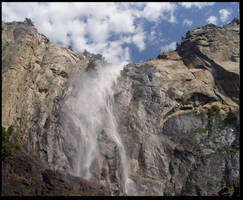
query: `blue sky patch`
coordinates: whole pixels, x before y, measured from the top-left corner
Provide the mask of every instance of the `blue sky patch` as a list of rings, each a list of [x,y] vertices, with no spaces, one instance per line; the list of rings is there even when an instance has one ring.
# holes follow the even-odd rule
[[[69,3],[63,2],[51,2],[53,3],[43,2],[39,3],[35,2],[28,3],[16,2],[4,2],[2,5],[2,18],[4,22],[17,21],[23,21],[26,17],[31,18],[39,32],[44,34],[53,42],[73,49],[82,53],[85,49],[93,53],[100,53],[110,62],[143,62],[151,58],[155,58],[160,52],[174,50],[176,47],[176,43],[181,43],[181,37],[185,36],[187,31],[211,23],[220,26],[224,25],[232,21],[235,17],[239,18],[239,2],[210,2],[206,3],[202,2],[199,3],[195,2],[148,2],[143,3],[137,2],[133,3],[125,2],[118,3],[114,2],[90,2],[92,3],[74,2]]]

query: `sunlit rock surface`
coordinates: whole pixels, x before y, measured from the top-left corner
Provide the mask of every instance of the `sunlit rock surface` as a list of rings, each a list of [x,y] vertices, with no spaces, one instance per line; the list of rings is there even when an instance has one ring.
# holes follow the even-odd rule
[[[226,195],[239,194],[239,136],[240,132],[239,109],[239,93],[240,87],[239,78],[239,20],[235,19],[230,24],[220,27],[209,25],[189,31],[175,51],[161,53],[158,57],[139,64],[132,63],[125,66],[113,88],[114,100],[112,107],[118,131],[128,159],[130,186],[129,195],[186,195],[191,196]],[[64,173],[69,173],[75,160],[72,139],[68,140],[68,131],[64,131],[65,118],[62,113],[65,99],[70,96],[70,88],[75,88],[75,80],[89,73],[99,73],[92,63],[96,62],[100,67],[107,65],[100,56],[81,54],[49,42],[45,36],[38,33],[34,27],[20,22],[10,23],[2,23],[2,127],[14,126],[12,141],[22,144],[24,148],[29,154],[33,154],[41,159],[43,166],[52,170],[60,170]],[[90,180],[105,186],[111,195],[124,195],[123,167],[117,143],[110,137],[112,133],[109,127],[103,126],[97,132],[97,146],[99,153],[93,160],[90,169],[92,175]],[[69,132],[76,133],[77,126],[73,125]]]

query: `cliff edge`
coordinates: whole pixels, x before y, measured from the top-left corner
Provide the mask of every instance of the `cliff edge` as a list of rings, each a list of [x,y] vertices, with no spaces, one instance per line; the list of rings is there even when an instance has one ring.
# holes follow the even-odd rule
[[[124,67],[115,87],[115,111],[118,124],[118,129],[129,158],[131,178],[135,185],[136,195],[184,196],[239,195],[240,182],[239,151],[240,142],[239,95],[240,88],[239,55],[239,19],[234,19],[230,24],[220,27],[211,24],[189,31],[175,51],[161,53],[158,57],[139,64],[131,63]],[[62,128],[61,117],[62,100],[69,95],[69,88],[72,81],[87,73],[93,68],[95,72],[94,63],[101,65],[105,63],[102,56],[75,52],[71,50],[52,43],[43,35],[38,33],[35,27],[22,22],[2,23],[2,127],[7,128],[13,126],[13,133],[10,138],[11,142],[21,144],[27,155],[33,155],[38,158],[45,169],[51,170],[50,174],[57,170],[66,175],[73,162],[72,153],[72,145],[63,139],[65,134]],[[104,194],[121,195],[120,157],[117,153],[117,146],[109,140],[108,131],[104,128],[99,135],[98,145],[102,153],[94,162],[92,169],[95,175],[94,182],[110,190]],[[6,188],[17,176],[8,179],[3,175],[2,195],[10,195],[13,191]],[[5,160],[3,169],[9,174],[6,166],[12,165],[13,161]],[[47,175],[56,181],[56,175]],[[35,195],[40,194],[32,191],[27,194]],[[19,193],[20,196],[28,193]]]

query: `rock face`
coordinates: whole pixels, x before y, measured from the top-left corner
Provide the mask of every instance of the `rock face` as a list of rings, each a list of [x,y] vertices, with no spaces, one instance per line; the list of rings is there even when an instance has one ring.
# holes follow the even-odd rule
[[[11,138],[13,142],[21,144],[30,155],[34,155],[42,159],[36,167],[49,168],[53,170],[56,169],[51,165],[57,157],[62,155],[57,154],[56,150],[60,137],[58,130],[59,125],[58,116],[59,106],[58,101],[64,97],[67,90],[68,80],[73,78],[77,74],[79,74],[89,66],[90,55],[85,56],[74,52],[69,49],[61,47],[55,44],[49,43],[49,41],[44,35],[38,34],[34,27],[22,22],[15,22],[11,23],[2,23],[2,120],[2,127],[6,127],[13,126],[14,132]],[[80,188],[75,190],[72,189],[73,182],[69,180],[70,183],[59,184],[59,178],[64,175],[57,175],[52,171],[47,171],[47,176],[51,176],[53,180],[52,186],[48,189],[35,192],[34,190],[26,191],[24,187],[19,186],[15,184],[12,188],[8,188],[13,182],[18,181],[15,174],[8,171],[9,162],[6,162],[6,172],[10,176],[5,177],[2,182],[7,184],[3,188],[3,195],[101,195],[105,195],[109,193],[101,192],[96,193],[97,188],[91,188],[92,183],[84,183],[84,188],[86,188],[84,192],[79,192]],[[19,161],[14,159],[10,163],[14,163]],[[37,171],[37,176],[41,175],[42,172]],[[30,160],[29,165],[35,165]],[[23,169],[23,174],[28,172]],[[18,166],[14,166],[16,171]],[[78,184],[78,178],[75,182]],[[61,182],[66,182],[62,179]],[[30,185],[35,184],[31,182]],[[36,176],[36,174],[31,175]]]
[[[132,63],[125,66],[116,85],[114,98],[115,102],[115,110],[119,132],[129,158],[130,170],[130,177],[134,183],[134,195],[187,195],[191,196],[224,195],[239,195],[239,136],[240,132],[239,111],[239,20],[235,19],[231,23],[221,27],[208,25],[188,32],[185,38],[175,51],[162,53],[156,58],[140,64]],[[79,77],[92,67],[91,63],[95,61],[104,64],[100,56],[91,56],[78,53],[51,43],[32,26],[16,23],[2,23],[2,126],[6,127],[13,126],[15,133],[11,139],[16,142],[21,143],[28,153],[39,157],[45,166],[51,169],[59,169],[58,163],[63,166],[68,166],[70,152],[62,150],[63,144],[69,148],[63,137],[60,112],[62,105],[62,100],[68,93],[68,89],[72,80]],[[116,144],[109,139],[109,131],[104,129],[99,135],[98,142],[102,154],[93,162],[92,169],[96,175],[94,180],[108,188],[111,195],[123,195],[119,175],[121,171],[119,163],[121,159],[118,153]],[[62,171],[68,170],[61,167]]]
[[[188,32],[186,38],[182,42],[181,46],[178,48],[178,52],[182,57],[185,64],[190,68],[203,68],[207,69],[212,73],[214,77],[215,83],[220,92],[231,98],[234,101],[239,103],[239,87],[240,89],[239,80],[239,20],[235,19],[229,24],[222,27],[217,27],[213,25],[208,25]]]
[[[95,183],[91,183],[79,177],[75,177],[67,174],[65,175],[58,171],[53,171],[49,169],[44,168],[41,162],[38,157],[28,155],[23,151],[14,151],[14,157],[5,159],[2,163],[2,195],[5,196],[62,196],[108,196],[109,194],[107,190],[101,185]]]
[[[231,187],[239,180],[239,117],[236,113],[234,120],[228,122],[231,110],[235,113],[239,112],[239,59],[239,24],[237,20],[222,28],[210,25],[188,32],[187,36],[177,50],[160,54],[157,59],[153,59],[141,64],[129,64],[124,68],[125,78],[121,78],[118,84],[117,101],[117,111],[120,121],[120,131],[128,150],[132,165],[132,176],[137,186],[138,193],[142,195],[216,195],[224,186]]]
[[[70,50],[48,42],[46,37],[37,33],[37,31],[33,26],[29,26],[24,23],[10,23],[8,24],[2,23],[2,54],[2,82],[3,86],[2,93],[2,126],[7,127],[13,124],[17,134],[15,140],[24,146],[28,151],[39,155],[47,160],[47,149],[46,145],[53,139],[51,134],[47,134],[46,130],[53,129],[52,125],[57,122],[57,116],[58,102],[65,94],[65,90],[67,86],[68,79],[84,70],[88,65],[89,60],[82,55],[74,52]]]

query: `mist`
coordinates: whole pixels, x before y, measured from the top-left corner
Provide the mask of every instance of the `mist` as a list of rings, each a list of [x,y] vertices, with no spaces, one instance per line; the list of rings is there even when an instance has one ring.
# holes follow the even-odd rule
[[[111,140],[115,143],[118,150],[121,162],[120,161],[121,175],[123,193],[129,194],[131,190],[132,181],[129,177],[130,170],[129,159],[126,154],[126,150],[117,129],[117,121],[113,110],[114,106],[114,90],[117,79],[120,75],[120,71],[123,69],[124,63],[121,64],[109,65],[104,66],[98,65],[93,69],[87,71],[79,77],[77,77],[70,82],[67,93],[62,104],[62,112],[64,115],[63,125],[64,133],[64,138],[65,144],[64,151],[68,151],[66,154],[71,162],[71,167],[68,172],[74,175],[82,177],[88,180],[96,180],[91,170],[92,164],[94,161],[100,154],[100,149],[98,143],[98,136],[105,130],[110,140]]]

